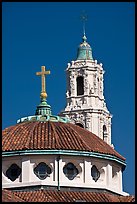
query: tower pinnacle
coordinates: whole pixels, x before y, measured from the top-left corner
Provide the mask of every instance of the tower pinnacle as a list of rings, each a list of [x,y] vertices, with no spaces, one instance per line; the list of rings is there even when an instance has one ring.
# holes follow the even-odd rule
[[[83,21],[83,36],[82,38],[83,42],[79,45],[77,53],[77,60],[93,60],[92,54],[92,50],[90,45],[88,44],[87,39],[85,32],[85,23],[87,20],[87,16],[84,12],[81,16],[81,20]]]
[[[85,12],[81,15],[81,18],[83,22],[83,38],[85,36],[86,38],[85,31],[85,23],[87,20],[87,16]]]

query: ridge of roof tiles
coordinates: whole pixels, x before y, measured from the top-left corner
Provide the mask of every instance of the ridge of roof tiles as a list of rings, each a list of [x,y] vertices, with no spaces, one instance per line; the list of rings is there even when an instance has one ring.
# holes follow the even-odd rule
[[[97,136],[94,134],[76,125],[70,123],[56,122],[47,121],[47,122],[34,121],[34,122],[26,121],[28,122],[23,122],[10,127],[6,128],[2,131],[2,151],[4,152],[8,151],[31,150],[67,150],[84,151],[93,152],[112,155],[117,157],[123,160],[125,160],[126,159],[122,156],[109,145]]]
[[[135,202],[135,198],[133,195],[127,196],[116,195],[106,192],[94,192],[74,191],[66,191],[48,190],[42,189],[30,191],[22,191],[14,190],[14,191],[3,189],[2,192],[2,202],[13,202],[11,201],[18,202],[76,202],[80,201],[91,202]]]

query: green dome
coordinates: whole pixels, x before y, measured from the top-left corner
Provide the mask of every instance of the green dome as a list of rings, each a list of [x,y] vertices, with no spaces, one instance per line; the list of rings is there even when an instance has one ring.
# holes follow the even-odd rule
[[[93,60],[92,54],[92,50],[90,46],[86,41],[87,39],[85,35],[83,37],[83,42],[79,45],[77,55],[77,60]]]

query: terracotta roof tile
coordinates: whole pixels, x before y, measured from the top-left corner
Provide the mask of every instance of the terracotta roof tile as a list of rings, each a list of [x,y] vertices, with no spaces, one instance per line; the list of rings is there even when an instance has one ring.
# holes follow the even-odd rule
[[[63,191],[51,190],[47,190],[41,189],[43,190],[24,191],[17,191],[5,190],[6,189],[2,190],[2,202],[8,202],[12,201],[17,202],[74,202],[78,201],[95,202],[135,202],[135,197],[133,196],[124,196],[116,195],[105,192],[93,192],[73,191]]]
[[[27,149],[40,150],[38,149],[45,150],[57,149],[68,150],[72,150],[83,151],[96,152],[113,155],[123,160],[125,160],[125,158],[123,157],[117,152],[109,145],[97,136],[94,134],[80,127],[70,123],[54,122],[42,122],[37,121],[33,122],[23,122],[7,128],[3,130],[2,141],[2,150],[5,151],[23,150]]]
[[[4,189],[2,192],[2,202],[25,202],[23,199],[17,196],[16,197],[16,193],[15,195],[12,191]]]

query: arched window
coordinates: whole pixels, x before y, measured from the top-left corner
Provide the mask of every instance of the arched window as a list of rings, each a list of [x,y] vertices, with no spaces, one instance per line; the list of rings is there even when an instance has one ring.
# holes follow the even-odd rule
[[[103,125],[103,140],[105,140],[105,138],[107,131],[106,125]]]
[[[100,175],[100,173],[94,164],[91,169],[91,175],[93,179],[95,182],[99,179]]]
[[[84,81],[82,76],[78,76],[80,77],[77,77],[77,96],[85,94],[84,93]]]
[[[14,164],[11,165],[6,172],[6,176],[12,181],[14,181],[18,178],[21,173],[21,169],[18,165],[14,163]]]
[[[76,123],[77,126],[84,128],[83,124],[79,123]]]
[[[69,180],[73,180],[79,172],[75,165],[73,163],[69,163],[64,166],[63,171],[65,175]]]
[[[52,170],[51,172],[51,169],[46,163],[42,162],[40,163],[34,168],[34,172],[37,177],[42,180],[44,179],[51,174]]]

